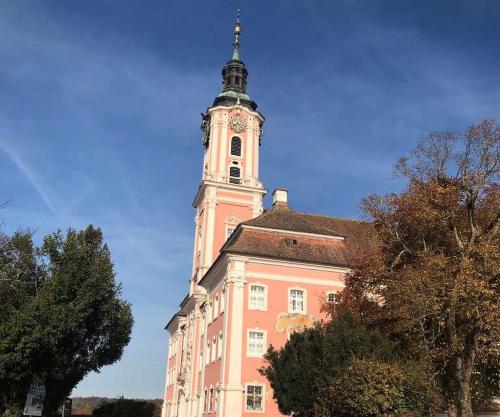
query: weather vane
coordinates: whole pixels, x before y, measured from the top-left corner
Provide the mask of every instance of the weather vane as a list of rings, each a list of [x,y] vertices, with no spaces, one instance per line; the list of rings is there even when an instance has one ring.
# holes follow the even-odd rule
[[[235,25],[234,30],[234,44],[233,42],[234,49],[233,56],[233,60],[239,60],[239,49],[240,45],[239,40],[239,36],[241,31],[240,20],[240,10],[238,7],[237,12],[237,16]]]

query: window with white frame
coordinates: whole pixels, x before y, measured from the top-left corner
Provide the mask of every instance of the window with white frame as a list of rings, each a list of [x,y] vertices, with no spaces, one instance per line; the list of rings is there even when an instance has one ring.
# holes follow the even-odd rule
[[[218,317],[219,313],[219,296],[217,295],[215,296],[214,305],[214,320]]]
[[[198,370],[201,371],[203,366],[203,348],[201,348],[200,351],[200,355],[199,359]]]
[[[254,356],[258,357],[262,356],[265,352],[265,332],[257,330],[248,330],[247,356]]]
[[[213,387],[210,387],[209,394],[209,405],[208,410],[209,412],[213,410],[214,392],[214,391]]]
[[[207,412],[208,404],[208,391],[206,388],[204,391],[204,397],[203,412]]]
[[[305,305],[305,291],[301,289],[289,289],[289,313],[305,313],[306,310]]]
[[[212,340],[212,346],[211,357],[211,361],[215,361],[216,360],[217,348],[217,344],[216,346],[217,340],[218,339],[214,336]]]
[[[207,343],[206,365],[208,365],[210,361],[210,355],[211,349],[210,351],[211,347],[210,342],[209,340]]]
[[[247,385],[246,394],[246,411],[263,411],[263,397],[264,399],[263,391],[264,387],[261,385]]]
[[[336,304],[338,302],[337,298],[337,294],[334,292],[327,292],[327,302],[334,304]]]
[[[220,313],[222,313],[224,312],[225,304],[225,293],[224,289],[221,293],[220,298]]]
[[[258,284],[251,284],[249,288],[249,309],[258,310],[267,310],[267,297],[266,290],[267,290],[266,286]]]
[[[217,357],[220,358],[222,357],[222,352],[223,342],[222,331],[220,331],[218,337],[217,353]]]

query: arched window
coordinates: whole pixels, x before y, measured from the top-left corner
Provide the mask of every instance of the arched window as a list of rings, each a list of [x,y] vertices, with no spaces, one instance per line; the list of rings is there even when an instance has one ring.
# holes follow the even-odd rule
[[[229,172],[229,177],[230,175],[229,182],[235,184],[239,184],[240,182],[240,168],[235,166],[231,166]]]
[[[242,145],[241,138],[234,136],[231,140],[231,155],[236,156],[241,156]]]
[[[240,78],[239,76],[235,76],[235,84],[239,86],[240,82]]]

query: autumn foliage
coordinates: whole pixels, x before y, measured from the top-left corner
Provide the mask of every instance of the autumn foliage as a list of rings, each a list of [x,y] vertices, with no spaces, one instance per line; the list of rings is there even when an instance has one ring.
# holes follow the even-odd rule
[[[410,156],[398,161],[396,172],[408,181],[406,189],[397,194],[371,195],[362,202],[363,209],[375,227],[380,248],[371,252],[363,251],[357,254],[357,268],[349,277],[340,305],[329,307],[333,316],[345,308],[359,315],[367,325],[376,327],[388,336],[407,356],[429,364],[449,415],[472,417],[473,404],[487,403],[498,391],[499,374],[498,359],[500,311],[499,301],[500,253],[499,247],[500,189],[498,182],[500,164],[499,159],[500,127],[496,121],[486,120],[469,128],[465,133],[434,133],[426,136]]]

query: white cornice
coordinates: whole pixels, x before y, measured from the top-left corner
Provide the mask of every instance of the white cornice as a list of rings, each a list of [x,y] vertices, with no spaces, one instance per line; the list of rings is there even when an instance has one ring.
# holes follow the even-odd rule
[[[215,261],[210,268],[201,279],[198,284],[200,286],[204,288],[209,292],[210,292],[217,287],[219,283],[217,278],[225,276],[225,270],[227,266],[229,258],[228,257],[219,255]]]
[[[298,284],[323,285],[321,286],[333,286],[344,287],[345,285],[344,281],[337,279],[326,279],[306,277],[289,275],[273,274],[267,273],[247,272],[247,277],[251,279],[252,278],[258,279],[262,281],[270,280],[288,282]]]
[[[229,111],[234,109],[238,109],[243,110],[249,114],[254,116],[258,118],[261,122],[264,122],[265,120],[264,116],[259,112],[257,111],[253,111],[244,106],[235,104],[236,105],[226,106],[221,105],[217,106],[208,108],[207,113],[211,113],[218,110],[227,110]]]
[[[243,185],[236,185],[228,183],[219,182],[207,180],[202,180],[197,192],[193,201],[193,207],[197,207],[205,189],[210,186],[219,189],[234,191],[246,192],[254,194],[257,193],[263,196],[267,193],[267,190],[263,188],[252,187]]]
[[[180,321],[185,317],[179,312],[172,317],[165,327],[165,329],[171,333],[172,335],[178,329]]]
[[[230,255],[231,259],[243,261],[249,263],[268,264],[279,266],[313,270],[325,272],[330,272],[346,274],[352,270],[350,268],[331,266],[326,265],[322,264],[308,263],[298,261],[290,260],[281,260],[272,258],[262,257],[250,255],[243,255],[231,253]]]

